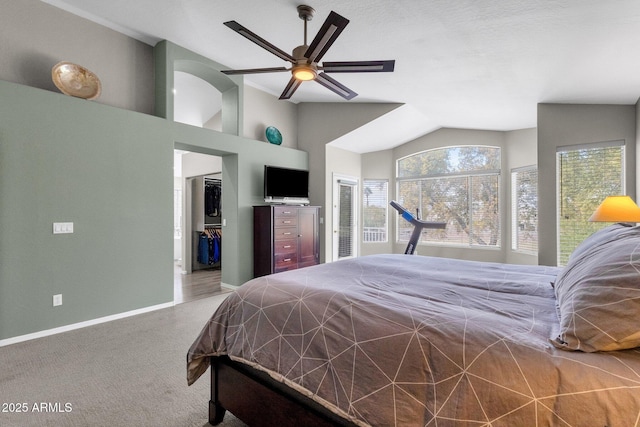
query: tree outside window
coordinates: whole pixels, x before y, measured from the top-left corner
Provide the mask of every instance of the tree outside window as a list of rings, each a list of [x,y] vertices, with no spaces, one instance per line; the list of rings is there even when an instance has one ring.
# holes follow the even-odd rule
[[[397,160],[397,188],[398,202],[413,213],[419,212],[422,219],[432,221],[442,221],[448,223],[445,230],[428,229],[423,231],[421,238],[422,243],[443,243],[470,246],[499,247],[501,239],[500,204],[499,200],[501,155],[499,147],[479,146],[455,146],[425,151]],[[413,226],[405,222],[398,222],[398,241],[408,241]]]

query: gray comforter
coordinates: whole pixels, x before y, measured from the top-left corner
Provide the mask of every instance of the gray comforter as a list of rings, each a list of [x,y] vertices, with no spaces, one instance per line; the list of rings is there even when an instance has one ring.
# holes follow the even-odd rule
[[[258,368],[308,396],[338,414],[360,425],[391,426],[636,426],[640,425],[640,353],[639,349],[601,353],[565,352],[549,344],[560,328],[552,284],[559,270],[552,267],[522,266],[403,255],[375,255],[321,265],[253,279],[228,297],[214,314],[188,352],[188,383],[193,383],[208,367],[208,356],[223,355]]]

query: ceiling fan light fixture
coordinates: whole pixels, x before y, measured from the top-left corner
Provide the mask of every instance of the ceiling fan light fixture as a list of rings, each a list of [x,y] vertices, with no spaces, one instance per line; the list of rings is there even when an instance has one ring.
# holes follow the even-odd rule
[[[313,17],[315,10],[308,5],[298,5],[298,17],[304,21],[304,40],[303,44],[294,48],[291,55],[282,50],[241,25],[235,21],[223,22],[226,26],[257,45],[284,60],[292,64],[292,68],[280,67],[273,67],[230,70],[220,70],[224,75],[269,73],[291,71],[291,77],[279,99],[290,99],[299,86],[306,81],[315,81],[348,101],[358,94],[330,77],[327,73],[387,72],[394,72],[395,60],[375,61],[351,61],[329,62],[320,63],[322,58],[350,21],[332,10],[311,42],[307,45],[307,24]]]
[[[317,77],[317,72],[313,68],[309,66],[301,65],[302,66],[297,66],[292,69],[292,74],[295,79],[302,81],[308,81],[313,80]]]

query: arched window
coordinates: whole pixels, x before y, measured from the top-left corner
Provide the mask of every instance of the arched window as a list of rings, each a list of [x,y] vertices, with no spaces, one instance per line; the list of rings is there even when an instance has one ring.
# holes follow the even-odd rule
[[[481,146],[457,146],[428,150],[405,157],[398,160],[396,177],[398,203],[415,213],[418,208],[423,220],[448,222],[445,230],[423,230],[420,243],[441,243],[467,246],[500,247],[501,239],[500,208],[500,179],[501,151],[499,147]],[[413,227],[405,221],[400,221],[398,225],[397,241],[408,241]]]

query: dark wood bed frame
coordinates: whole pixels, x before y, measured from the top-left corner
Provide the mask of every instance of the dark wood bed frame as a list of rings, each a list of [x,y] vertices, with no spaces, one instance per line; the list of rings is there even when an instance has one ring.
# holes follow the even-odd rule
[[[356,427],[353,423],[338,416],[311,399],[275,380],[265,373],[237,362],[231,361],[227,356],[221,357],[211,357],[211,398],[209,402],[209,424],[216,425],[221,423],[227,410],[235,416],[250,426],[335,426]]]

